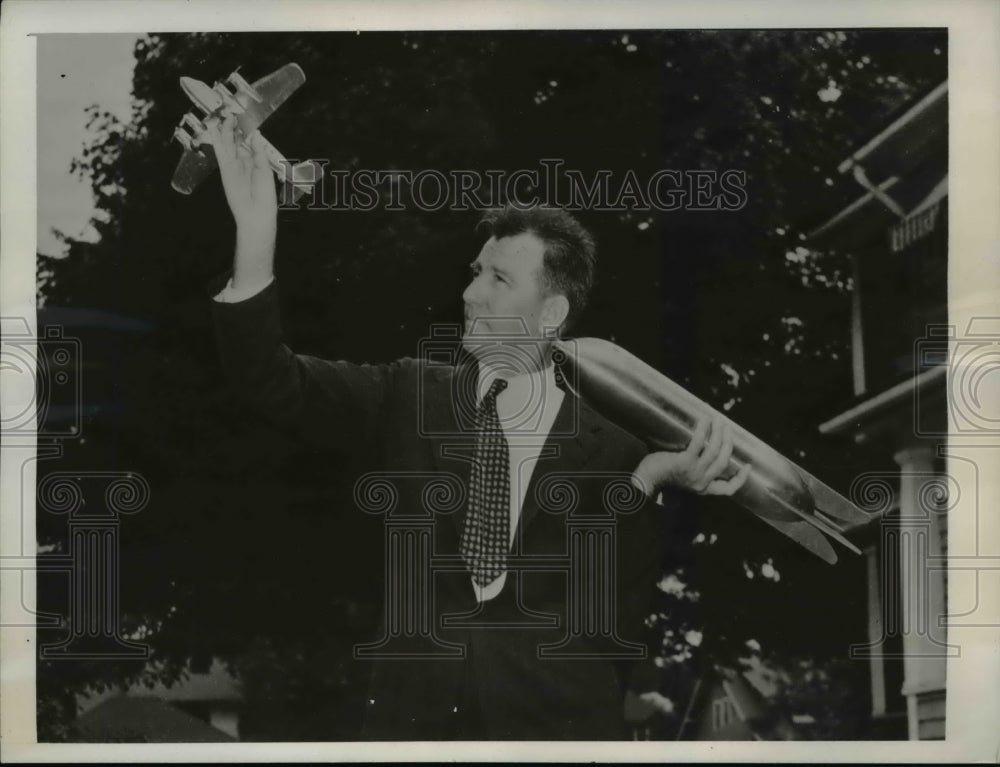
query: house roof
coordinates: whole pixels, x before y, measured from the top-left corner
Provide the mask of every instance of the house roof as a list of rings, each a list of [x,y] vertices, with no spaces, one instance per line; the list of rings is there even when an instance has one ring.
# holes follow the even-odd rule
[[[948,84],[946,80],[937,86],[839,164],[838,171],[843,174],[849,171],[864,190],[860,196],[810,233],[807,240],[823,246],[833,245],[844,250],[853,250],[885,232],[888,227],[907,215],[912,215],[941,200],[947,193],[948,147]]]
[[[859,444],[898,433],[901,428],[913,435],[914,424],[935,424],[934,418],[947,418],[947,409],[941,405],[947,394],[950,369],[948,365],[938,364],[871,396],[867,396],[819,425],[819,433],[825,436],[837,436],[850,435]],[[849,524],[845,532],[851,533],[870,528],[881,519],[882,515],[898,508],[898,497],[892,504],[879,512],[871,514],[867,521],[859,524]],[[944,420],[937,428],[946,428],[948,423]],[[935,432],[933,427],[928,433]]]
[[[236,739],[199,719],[158,698],[118,695],[107,699],[77,718],[75,726],[82,740],[88,742],[232,742]]]
[[[767,698],[776,691],[776,687],[765,675],[759,662],[752,662],[750,668],[739,670],[719,667],[696,682],[687,701],[680,709],[681,715],[675,739],[681,739],[695,729],[697,721],[704,716],[711,692],[720,688],[731,701],[739,719],[750,729],[756,739],[771,739],[783,737],[778,734],[783,725],[781,718],[774,721]]]
[[[948,97],[948,84],[946,80],[933,89],[837,166],[840,173],[844,173],[860,163],[868,169],[882,170],[883,174],[894,168],[907,168],[929,152],[932,146],[942,141],[947,142]]]
[[[766,713],[767,703],[762,693],[746,677],[745,672],[737,672],[730,669],[725,669],[720,672],[720,681],[724,690],[736,707],[737,712],[742,720],[752,725]]]
[[[856,404],[843,412],[821,424],[818,429],[822,435],[835,435],[855,432],[876,418],[883,416],[895,410],[912,417],[915,392],[924,391],[928,393],[943,393],[948,372],[947,367],[940,365],[928,369],[914,376]]]
[[[128,695],[135,697],[154,697],[169,701],[218,701],[222,700],[233,701],[242,700],[242,691],[238,680],[230,674],[219,660],[214,659],[207,673],[189,673],[182,680],[170,687],[158,683],[150,689],[138,683],[129,688]]]
[[[221,662],[215,658],[207,673],[187,673],[181,680],[169,687],[157,682],[153,687],[148,687],[140,682],[134,683],[125,690],[119,689],[78,697],[79,711],[86,712],[110,698],[125,694],[130,698],[154,698],[166,701],[188,702],[229,701],[240,701],[243,697],[239,680],[227,671]]]

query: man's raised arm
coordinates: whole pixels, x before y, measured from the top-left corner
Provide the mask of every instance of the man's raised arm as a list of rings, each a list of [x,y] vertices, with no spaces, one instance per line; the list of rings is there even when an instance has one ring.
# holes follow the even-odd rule
[[[233,389],[249,405],[267,419],[318,444],[351,453],[371,447],[380,433],[383,403],[400,365],[358,365],[342,361],[331,361],[295,354],[284,344],[273,272],[277,222],[277,204],[274,179],[260,135],[255,132],[246,144],[238,134],[235,120],[231,115],[222,122],[209,125],[209,137],[216,153],[225,193],[236,224],[236,247],[232,277],[226,287],[216,296],[213,311],[217,341],[223,366]]]
[[[232,279],[222,300],[230,301],[255,295],[272,281],[277,222],[277,202],[274,180],[260,133],[256,130],[249,138],[249,146],[237,135],[236,119],[230,114],[223,122],[208,126],[208,135],[215,151],[226,197],[236,224],[236,249]]]

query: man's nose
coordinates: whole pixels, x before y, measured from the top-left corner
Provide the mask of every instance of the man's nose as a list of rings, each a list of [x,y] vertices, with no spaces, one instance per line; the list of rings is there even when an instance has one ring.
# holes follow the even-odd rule
[[[467,305],[473,305],[477,303],[477,298],[479,291],[477,287],[477,279],[473,278],[469,283],[463,293],[462,297],[466,304]]]

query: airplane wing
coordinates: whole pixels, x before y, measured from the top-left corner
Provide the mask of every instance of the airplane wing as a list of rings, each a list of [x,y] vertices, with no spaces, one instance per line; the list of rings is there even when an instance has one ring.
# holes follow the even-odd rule
[[[272,73],[254,82],[252,87],[260,97],[260,101],[255,100],[250,94],[244,91],[239,91],[234,95],[246,111],[237,117],[237,122],[244,136],[248,136],[265,122],[305,81],[304,71],[296,63],[289,63]]]
[[[191,194],[194,190],[217,166],[214,150],[208,145],[204,145],[198,148],[185,149],[175,170],[171,184],[174,189],[183,194]]]

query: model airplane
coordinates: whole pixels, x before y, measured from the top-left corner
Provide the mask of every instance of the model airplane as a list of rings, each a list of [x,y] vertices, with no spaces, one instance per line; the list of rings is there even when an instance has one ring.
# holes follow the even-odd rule
[[[751,467],[749,478],[732,499],[767,523],[832,565],[838,557],[826,538],[832,538],[856,553],[861,553],[843,534],[846,522],[849,527],[866,523],[871,518],[845,498],[658,371],[617,345],[598,338],[580,338],[569,341],[556,341],[557,361],[573,368],[576,374],[568,379],[577,381],[582,397],[611,420],[640,438],[653,450],[683,450],[689,442],[699,421],[706,417],[719,416],[731,425],[734,445],[727,478],[748,463]]]
[[[205,83],[190,77],[180,77],[180,84],[183,91],[204,114],[201,119],[189,112],[185,114],[173,135],[185,149],[173,176],[172,187],[182,194],[190,194],[217,166],[215,154],[204,135],[206,130],[205,119],[212,118],[221,120],[227,112],[235,113],[238,127],[245,141],[256,130],[306,81],[303,71],[297,64],[290,63],[251,84],[235,71],[224,82],[217,82],[211,88]],[[313,189],[323,170],[319,166],[308,161],[292,166],[275,147],[264,139],[263,143],[272,169],[285,187],[283,199],[295,201],[304,193]]]

